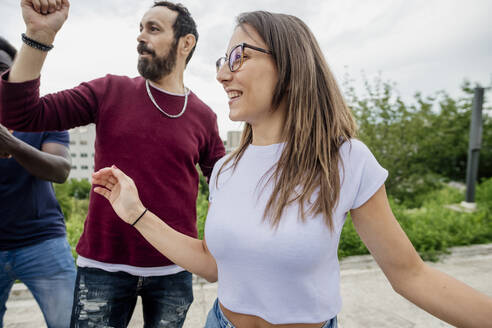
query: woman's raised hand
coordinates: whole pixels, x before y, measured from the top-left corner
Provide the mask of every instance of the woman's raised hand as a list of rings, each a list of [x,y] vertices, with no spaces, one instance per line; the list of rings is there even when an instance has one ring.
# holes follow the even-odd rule
[[[117,215],[124,221],[130,224],[134,223],[139,216],[145,209],[139,198],[138,191],[134,182],[134,181],[115,166],[110,167],[106,167],[92,174],[92,185],[100,185],[94,188],[94,192],[103,196],[110,202]]]

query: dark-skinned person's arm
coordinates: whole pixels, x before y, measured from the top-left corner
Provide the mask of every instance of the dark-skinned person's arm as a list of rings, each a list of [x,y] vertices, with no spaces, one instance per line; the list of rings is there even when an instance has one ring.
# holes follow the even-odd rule
[[[41,179],[57,183],[61,183],[65,182],[69,174],[71,166],[71,161],[67,146],[53,142],[46,142],[42,144],[41,151],[15,137],[9,130],[0,124],[0,155],[3,157],[12,157],[26,170],[32,175]]]

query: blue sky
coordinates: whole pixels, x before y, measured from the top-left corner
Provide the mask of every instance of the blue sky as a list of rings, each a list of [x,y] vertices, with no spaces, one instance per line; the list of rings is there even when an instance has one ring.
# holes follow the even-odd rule
[[[228,120],[227,97],[215,79],[215,60],[224,53],[234,26],[234,19],[241,11],[264,10],[293,14],[304,20],[316,35],[329,64],[340,83],[345,73],[349,73],[359,88],[362,70],[370,78],[381,73],[383,78],[397,82],[397,87],[403,97],[408,99],[418,90],[425,95],[440,90],[445,90],[453,95],[459,95],[459,87],[464,78],[490,86],[492,78],[492,31],[490,20],[492,1],[486,0],[461,1],[457,0],[387,0],[369,1],[355,0],[299,1],[285,0],[263,1],[256,0],[242,1],[218,0],[214,1],[182,0],[197,21],[200,37],[196,51],[185,74],[185,83],[217,112],[221,135],[225,137],[228,130],[241,130],[241,125]],[[137,68],[136,38],[139,22],[144,12],[152,5],[153,1],[108,0],[102,1],[90,0],[78,1],[72,0],[69,17],[55,41],[55,48],[50,52],[42,73],[41,93],[55,92],[104,75],[108,73],[134,76],[138,75]],[[10,40],[17,48],[21,46],[20,35],[25,29],[20,10],[20,0],[1,0],[0,5],[0,34]]]

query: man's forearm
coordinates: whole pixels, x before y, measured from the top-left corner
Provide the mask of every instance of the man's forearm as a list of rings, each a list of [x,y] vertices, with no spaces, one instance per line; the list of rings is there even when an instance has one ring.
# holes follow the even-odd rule
[[[23,82],[35,79],[39,77],[43,65],[47,55],[47,52],[42,51],[23,44],[20,50],[17,55],[10,72],[8,82]]]
[[[53,44],[56,35],[68,16],[69,5],[68,0],[56,1],[58,0],[45,0],[40,2],[31,0],[21,0],[22,15],[26,26],[26,36],[30,39],[34,41],[48,46]],[[35,79],[39,77],[47,52],[36,49],[25,44],[23,44],[13,64],[9,78],[9,82],[23,82]]]
[[[71,165],[69,161],[61,156],[55,155],[41,151],[25,143],[18,139],[15,140],[15,145],[9,152],[16,161],[33,176],[45,180],[57,183],[61,183],[65,182],[69,174]]]

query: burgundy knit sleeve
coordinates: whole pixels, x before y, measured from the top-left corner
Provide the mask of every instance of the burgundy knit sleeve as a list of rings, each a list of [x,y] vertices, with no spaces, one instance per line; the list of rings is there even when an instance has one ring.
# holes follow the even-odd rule
[[[70,128],[89,124],[97,121],[97,115],[100,104],[100,95],[103,95],[106,88],[106,78],[104,78],[81,84],[74,88],[51,94],[40,97],[39,92],[40,78],[20,83],[14,83],[8,82],[8,78],[9,70],[0,77],[0,119],[1,123],[10,128],[20,131],[38,131],[65,130]]]
[[[225,150],[223,142],[219,134],[216,116],[214,114],[214,120],[210,127],[207,147],[207,150],[204,155],[200,160],[199,164],[202,171],[208,182],[214,166],[217,161],[225,155]]]

